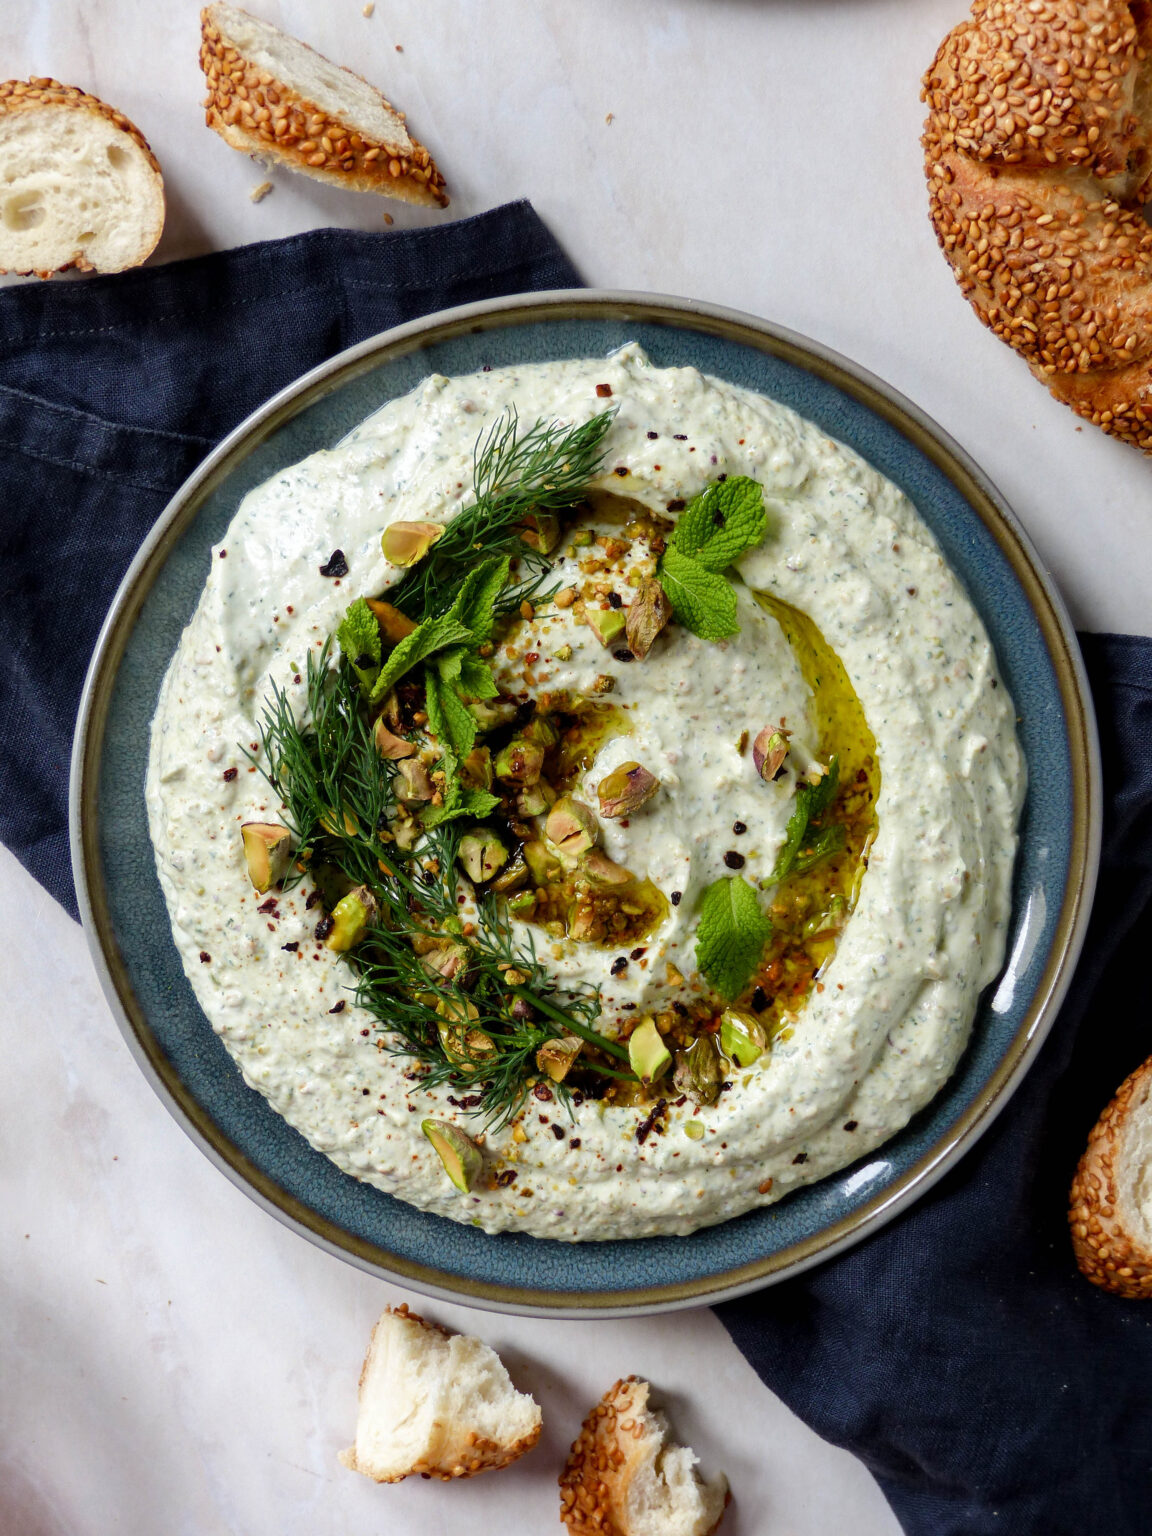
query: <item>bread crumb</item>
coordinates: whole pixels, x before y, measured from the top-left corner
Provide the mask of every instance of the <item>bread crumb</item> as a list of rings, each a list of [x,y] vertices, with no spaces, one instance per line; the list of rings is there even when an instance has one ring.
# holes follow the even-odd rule
[[[375,7],[374,0],[369,0],[369,2],[363,6],[362,15],[366,18],[371,18],[374,13]]]
[[[605,120],[606,124],[610,125],[614,120],[615,115],[613,112],[609,112],[606,116]]]
[[[273,189],[273,185],[270,181],[266,180],[265,181],[253,187],[249,193],[250,201],[254,203],[258,203],[264,200],[270,193]]]

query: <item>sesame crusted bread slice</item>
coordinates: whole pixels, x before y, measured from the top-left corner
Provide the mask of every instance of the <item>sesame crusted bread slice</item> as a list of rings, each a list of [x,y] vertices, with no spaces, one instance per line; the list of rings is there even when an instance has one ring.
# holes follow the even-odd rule
[[[359,1409],[355,1445],[338,1455],[342,1464],[379,1482],[394,1483],[414,1474],[447,1480],[508,1466],[535,1445],[541,1433],[542,1412],[531,1396],[517,1392],[496,1352],[477,1338],[456,1334],[430,1323],[404,1306],[386,1309],[374,1327],[359,1383]]]
[[[1074,1250],[1080,1269],[1092,1283],[1127,1298],[1152,1298],[1152,1056],[1126,1079],[1093,1128],[1071,1188],[1069,1216]]]
[[[560,1479],[562,1520],[573,1536],[710,1536],[717,1530],[730,1497],[726,1478],[721,1474],[708,1483],[695,1470],[698,1458],[690,1448],[667,1444],[668,1424],[662,1412],[648,1410],[649,1384],[633,1376],[616,1382],[585,1420]]]
[[[409,135],[405,120],[376,89],[355,73],[333,63],[293,37],[238,8],[215,3],[202,10],[201,66],[207,80],[206,123],[235,149],[271,160],[321,180],[355,190],[377,193],[414,203],[444,207],[448,202],[444,180],[426,148]]]
[[[70,266],[86,271],[117,272],[142,263],[154,249],[164,225],[165,205],[161,171],[145,139],[127,118],[91,94],[49,78],[0,82],[0,270],[47,277]]]

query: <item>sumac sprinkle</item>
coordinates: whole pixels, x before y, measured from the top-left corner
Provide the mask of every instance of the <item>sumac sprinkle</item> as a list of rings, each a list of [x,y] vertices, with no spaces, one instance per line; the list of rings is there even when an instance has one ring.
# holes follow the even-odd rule
[[[580,1148],[582,1144],[580,1137],[573,1137],[568,1141],[571,1148],[576,1149]]]
[[[674,440],[679,441],[687,441],[687,434],[673,434]]]
[[[306,909],[310,909],[322,899],[319,890],[314,890],[306,897]]]
[[[230,782],[236,779],[238,775],[238,767],[230,767],[224,771],[222,777],[225,782]]]
[[[630,958],[635,961],[641,959],[646,952],[646,946],[640,946],[630,951]]]
[[[345,1000],[339,1000],[332,1008],[327,1011],[331,1014],[338,1014],[345,1010],[346,1004]]]
[[[558,1124],[552,1124],[551,1129],[553,1134],[556,1139],[561,1140],[565,1139],[566,1132],[562,1126]]]
[[[470,1110],[481,1105],[483,1097],[480,1093],[459,1098],[448,1095],[446,1100],[455,1107],[461,1110]]]
[[[792,1160],[794,1165],[802,1164],[806,1162],[808,1156],[806,1152],[800,1152]]]
[[[642,1145],[653,1130],[657,1128],[667,1108],[667,1100],[661,1098],[646,1117],[639,1123],[636,1133],[636,1141]]]
[[[201,963],[210,963],[211,957],[207,951],[199,951],[199,959]]]
[[[746,861],[743,855],[735,851],[730,850],[724,854],[723,862],[728,868],[736,870],[742,868]]]
[[[344,552],[337,548],[332,553],[327,563],[319,568],[319,572],[322,576],[338,578],[344,576],[348,573],[349,567]]]
[[[542,1082],[537,1082],[533,1089],[533,1095],[539,1100],[545,1102],[549,1102],[553,1100],[554,1096],[550,1087],[546,1084]]]
[[[601,398],[607,398],[612,396],[612,387],[606,383],[600,383],[596,385],[596,395]]]
[[[752,1006],[755,1011],[760,1012],[764,1010],[768,1005],[768,998],[762,986],[757,986],[752,995]]]
[[[292,941],[281,946],[282,950],[293,953],[298,951],[299,945],[298,941]]]
[[[619,593],[613,590],[609,592],[608,597],[609,604],[611,608],[618,610],[623,607],[623,600]]]
[[[275,913],[277,904],[277,896],[270,896],[261,904],[257,907],[257,911],[262,914]]]
[[[656,440],[658,437],[658,433],[653,430],[649,430],[646,435],[649,440]]]
[[[495,1175],[494,1182],[498,1187],[509,1187],[516,1181],[517,1173],[515,1169],[503,1169]]]
[[[335,926],[335,922],[331,915],[326,914],[318,921],[315,931],[315,936],[318,941],[326,940],[332,932]]]
[[[735,821],[732,826],[732,830],[735,835],[744,835],[747,831],[747,825],[740,821]]]
[[[858,1125],[858,1121],[852,1120],[845,1123],[843,1127],[845,1132],[852,1132],[856,1130]]]
[[[628,960],[626,956],[618,956],[612,963],[610,970],[610,974],[614,976],[620,975],[627,968]]]
[[[630,649],[624,648],[613,652],[614,658],[623,663],[632,663],[635,659],[634,655]]]

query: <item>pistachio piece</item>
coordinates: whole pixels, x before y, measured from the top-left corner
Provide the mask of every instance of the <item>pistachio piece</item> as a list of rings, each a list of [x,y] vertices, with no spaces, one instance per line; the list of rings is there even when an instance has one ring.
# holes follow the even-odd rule
[[[638,762],[630,761],[621,765],[601,779],[597,791],[601,815],[610,818],[628,817],[638,810],[655,795],[660,786],[660,781]]]
[[[520,526],[519,530],[522,541],[542,554],[549,554],[559,542],[561,529],[558,518],[548,513],[535,512],[528,515]]]
[[[367,599],[367,605],[376,618],[383,637],[394,645],[403,639],[417,627],[414,621],[409,618],[393,605],[383,600]]]
[[[474,747],[460,763],[460,772],[461,780],[467,787],[488,790],[492,785],[493,774],[490,750],[486,747]]]
[[[780,730],[765,726],[756,737],[753,743],[753,761],[757,772],[764,781],[771,782],[777,778],[782,770],[789,750],[787,735]]]
[[[606,609],[586,608],[584,615],[585,622],[593,631],[603,646],[607,647],[613,643],[625,629],[626,621],[625,612],[621,609],[610,608]]]
[[[466,945],[445,941],[437,941],[421,955],[421,965],[430,976],[439,976],[447,980],[453,979],[465,969],[468,957],[468,951]]]
[[[373,737],[378,753],[385,759],[395,761],[414,756],[417,750],[416,745],[395,734],[389,727],[383,715],[377,720],[374,730]]]
[[[467,834],[461,838],[457,856],[460,863],[473,883],[482,883],[492,879],[507,862],[509,856],[506,847],[493,832],[481,832],[474,834]]]
[[[533,785],[539,780],[544,761],[544,750],[542,746],[521,736],[516,736],[497,755],[494,765],[495,776],[500,780],[521,785]]]
[[[626,612],[626,635],[629,648],[638,660],[644,660],[656,638],[669,621],[672,613],[672,606],[660,582],[654,578],[649,577],[642,580],[634,600]]]
[[[472,700],[466,706],[476,722],[479,731],[488,732],[515,719],[516,707],[511,701],[500,698],[483,700]]]
[[[291,859],[291,835],[288,829],[279,824],[250,822],[242,824],[241,829],[244,850],[249,876],[256,891],[263,894],[286,875]]]
[[[653,1019],[645,1018],[629,1038],[628,1043],[629,1058],[633,1070],[642,1083],[651,1083],[665,1073],[672,1064],[672,1057],[657,1029]]]
[[[434,792],[433,786],[425,768],[417,758],[411,757],[399,762],[395,783],[397,797],[403,804],[416,804],[432,800]]]
[[[392,564],[402,567],[411,567],[424,557],[433,544],[443,535],[445,528],[441,524],[424,521],[395,521],[386,527],[381,538],[381,548],[385,558]]]
[[[529,891],[522,891],[512,897],[508,903],[508,910],[516,916],[526,920],[535,907],[536,897],[534,893]]]
[[[598,833],[598,824],[594,812],[586,805],[569,795],[564,795],[557,801],[548,815],[545,825],[545,836],[561,854],[571,857],[577,856],[594,847]]]
[[[523,845],[523,854],[532,876],[537,886],[543,886],[561,877],[563,870],[560,862],[541,840],[533,839]]]
[[[559,739],[559,733],[555,725],[546,716],[536,715],[523,729],[522,734],[524,738],[538,744],[546,749],[556,745]]]
[[[469,1192],[474,1186],[481,1173],[483,1161],[479,1147],[463,1132],[451,1122],[429,1118],[421,1122],[421,1129],[437,1153],[451,1182],[462,1192]]]
[[[333,926],[325,942],[329,949],[339,952],[346,952],[359,943],[377,914],[377,902],[366,886],[358,886],[340,899],[330,914]]]
[[[475,1064],[495,1053],[496,1047],[490,1035],[481,1028],[446,1022],[442,1022],[439,1027],[439,1036],[446,1055],[452,1060],[462,1064]]]
[[[685,1049],[677,1052],[674,1082],[676,1088],[690,1097],[698,1107],[711,1105],[717,1102],[723,1077],[722,1066],[714,1038],[710,1035],[700,1035]]]
[[[684,1132],[690,1139],[699,1140],[704,1137],[706,1128],[704,1124],[697,1120],[689,1120],[684,1123]]]
[[[491,890],[496,893],[507,895],[519,890],[526,884],[529,878],[529,870],[522,851],[518,850],[514,856],[492,881]]]
[[[518,813],[524,817],[543,814],[556,800],[556,793],[543,778],[539,783],[524,789],[517,795],[516,802]]]
[[[599,850],[592,849],[581,856],[578,866],[581,874],[592,884],[605,887],[620,887],[633,883],[635,877],[630,870],[614,862]]]
[[[565,1035],[559,1039],[549,1041],[539,1048],[536,1054],[536,1064],[539,1070],[543,1072],[554,1082],[562,1082],[575,1062],[582,1048],[581,1039],[571,1035]]]
[[[741,1067],[750,1067],[760,1058],[768,1044],[766,1032],[756,1017],[751,1013],[736,1009],[728,1009],[721,1015],[720,1034],[720,1045],[723,1053]]]

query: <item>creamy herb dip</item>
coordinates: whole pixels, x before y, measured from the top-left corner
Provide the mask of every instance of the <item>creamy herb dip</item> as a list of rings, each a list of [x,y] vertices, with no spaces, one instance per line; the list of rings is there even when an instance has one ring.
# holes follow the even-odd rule
[[[150,824],[176,942],[198,1001],[245,1076],[296,1129],[350,1174],[451,1219],[573,1241],[687,1232],[771,1202],[875,1149],[930,1100],[952,1071],[968,1038],[978,995],[1001,967],[1024,773],[1009,700],[982,623],[909,500],[854,453],[777,403],[688,369],[655,369],[636,345],[607,358],[504,368],[460,378],[434,377],[369,418],[341,444],[289,468],[246,496],[214,557],[202,598],[168,670],[153,725],[146,791]],[[478,1122],[377,1047],[374,1021],[351,1002],[349,968],[317,941],[304,887],[269,899],[252,892],[241,847],[241,822],[278,819],[281,806],[239,749],[259,742],[258,723],[273,682],[300,708],[304,657],[334,630],[354,597],[380,595],[403,574],[382,557],[380,531],[390,520],[449,520],[468,498],[476,437],[510,405],[522,420],[584,421],[605,406],[604,386],[618,410],[599,487],[663,515],[724,474],[759,480],[770,512],[769,536],[740,561],[739,636],[710,644],[673,625],[641,664],[615,655],[572,612],[545,605],[500,648],[496,673],[510,692],[557,689],[590,695],[607,686],[630,729],[607,739],[574,791],[594,806],[598,781],[625,760],[639,760],[662,780],[659,796],[633,817],[603,823],[605,852],[655,883],[670,905],[639,956],[534,934],[557,977],[600,984],[606,1021],[667,1006],[679,976],[692,978],[697,896],[739,856],[753,884],[770,873],[791,811],[791,778],[764,784],[746,746],[762,725],[787,719],[801,759],[815,742],[812,697],[788,639],[751,588],[809,615],[843,664],[875,738],[881,781],[875,838],[850,919],[788,1031],[709,1108],[670,1101],[654,1133],[636,1136],[648,1110],[585,1100],[570,1118],[554,1101],[533,1097],[516,1124],[483,1139],[492,1177],[466,1195],[451,1186],[419,1123],[431,1114],[476,1135]],[[579,553],[562,547],[555,579],[575,579]],[[342,579],[318,574],[336,547],[348,560]]]

